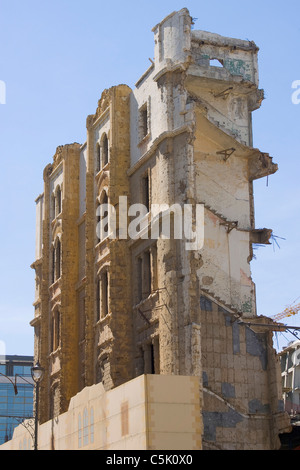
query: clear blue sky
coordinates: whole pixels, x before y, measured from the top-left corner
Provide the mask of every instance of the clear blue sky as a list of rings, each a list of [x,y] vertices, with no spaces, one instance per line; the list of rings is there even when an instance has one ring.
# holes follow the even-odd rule
[[[274,315],[300,297],[299,273],[300,269],[299,216],[300,210],[299,169],[299,139],[300,105],[291,104],[292,82],[300,79],[299,51],[300,37],[300,0],[276,2],[270,0],[246,2],[233,0],[219,1],[133,0],[126,2],[118,0],[105,1],[87,0],[0,0],[0,79],[6,83],[6,105],[0,104],[0,140],[1,162],[0,183],[1,192],[0,205],[1,224],[0,243],[0,341],[5,341],[7,354],[33,354],[33,329],[28,325],[34,314],[32,304],[34,297],[34,271],[29,267],[34,260],[35,240],[35,199],[43,190],[42,170],[50,162],[57,146],[73,142],[83,143],[86,138],[86,117],[94,112],[103,89],[123,82],[132,87],[148,66],[154,50],[152,27],[172,11],[187,7],[192,17],[196,18],[195,28],[243,39],[254,40],[259,47],[260,87],[265,90],[266,98],[261,108],[253,114],[254,146],[270,154],[279,165],[279,171],[269,178],[267,187],[265,177],[255,183],[256,226],[272,228],[280,245],[262,247],[255,251],[256,259],[251,263],[253,278],[256,283],[258,315]],[[300,313],[288,323],[300,325]],[[286,340],[280,334],[280,341],[286,344]]]

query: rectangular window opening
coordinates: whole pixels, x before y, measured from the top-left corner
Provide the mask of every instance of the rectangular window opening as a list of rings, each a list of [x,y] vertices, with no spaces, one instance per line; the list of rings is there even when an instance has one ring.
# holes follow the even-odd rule
[[[150,251],[146,251],[144,254],[144,293],[143,291],[144,297],[148,297],[150,295],[151,291],[152,280],[151,261],[151,255]]]
[[[150,197],[149,193],[150,187],[149,182],[149,178],[148,174],[142,178],[142,198],[144,206],[146,207],[148,212],[149,212],[150,208]]]
[[[150,346],[150,372],[151,374],[155,374],[155,359],[154,350],[154,346],[152,343]]]
[[[148,116],[147,105],[145,105],[140,111],[140,119],[141,139],[142,139],[147,136],[148,132]]]
[[[142,293],[142,280],[143,272],[142,265],[143,265],[141,256],[137,260],[137,293],[138,301],[139,303],[142,299],[143,294]]]
[[[104,318],[108,313],[108,274],[106,270],[101,276],[101,318]]]

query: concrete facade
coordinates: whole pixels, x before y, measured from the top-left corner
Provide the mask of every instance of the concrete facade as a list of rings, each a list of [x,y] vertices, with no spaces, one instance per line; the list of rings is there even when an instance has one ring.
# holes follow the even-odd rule
[[[273,449],[279,446],[278,434],[288,427],[288,423],[282,409],[280,372],[272,340],[272,320],[257,315],[254,286],[250,268],[254,243],[269,243],[271,229],[255,229],[253,187],[254,180],[274,173],[278,169],[268,154],[253,147],[251,113],[261,105],[264,92],[258,88],[257,46],[253,42],[234,39],[192,29],[192,20],[188,11],[184,9],[170,15],[153,28],[155,46],[153,63],[137,82],[134,90],[123,84],[103,91],[95,113],[87,117],[87,141],[82,145],[76,143],[58,147],[52,162],[44,170],[44,190],[37,200],[37,239],[36,260],[33,264],[36,274],[35,317],[31,323],[35,330],[35,355],[47,371],[41,387],[40,419],[42,423],[67,411],[72,397],[85,388],[101,382],[107,392],[143,374],[198,376],[202,449]],[[164,221],[177,225],[176,211],[167,211],[174,204],[179,211],[189,207],[191,218],[190,232],[181,237],[166,236]],[[102,235],[98,229],[106,214],[98,212],[107,202],[114,208],[107,218],[109,231]],[[160,221],[159,237],[154,237],[151,228],[154,214]],[[137,222],[138,206],[141,202],[146,209]],[[133,227],[139,236],[129,237]],[[162,211],[153,205],[167,205]]]

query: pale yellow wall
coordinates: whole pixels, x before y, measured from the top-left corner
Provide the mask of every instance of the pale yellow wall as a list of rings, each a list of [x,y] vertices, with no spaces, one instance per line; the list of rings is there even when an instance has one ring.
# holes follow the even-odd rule
[[[170,450],[182,449],[187,450],[200,450],[202,434],[199,403],[199,377],[152,375],[142,375],[106,393],[102,384],[93,385],[86,388],[71,399],[68,411],[56,418],[41,425],[39,429],[39,450],[143,450],[147,449]],[[0,450],[20,450],[32,448],[32,441],[29,432],[20,424],[15,430],[12,440],[0,446]],[[86,413],[89,421],[85,433],[83,417]],[[78,428],[78,421],[81,415],[81,434]],[[93,414],[93,425],[90,419]]]

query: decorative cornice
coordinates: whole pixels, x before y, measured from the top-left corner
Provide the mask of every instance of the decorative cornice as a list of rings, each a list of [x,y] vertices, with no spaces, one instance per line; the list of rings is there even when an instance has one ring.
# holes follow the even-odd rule
[[[59,164],[62,160],[63,148],[63,146],[58,146],[56,149],[56,151],[53,157],[53,162],[56,168]]]
[[[96,110],[94,114],[87,116],[86,123],[87,130],[94,126],[95,122],[106,112],[109,110],[112,95],[111,88],[110,89],[106,89],[102,92],[101,97],[98,101],[98,105]]]

